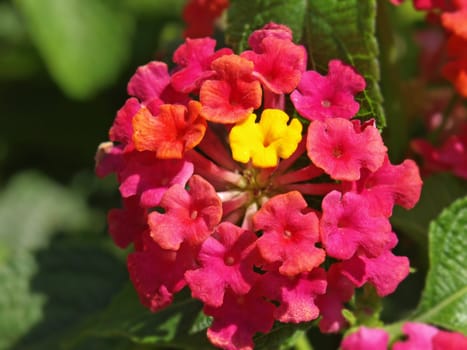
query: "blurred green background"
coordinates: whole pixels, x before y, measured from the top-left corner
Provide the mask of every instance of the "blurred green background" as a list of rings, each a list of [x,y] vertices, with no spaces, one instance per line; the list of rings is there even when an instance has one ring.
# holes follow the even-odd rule
[[[106,210],[119,204],[117,186],[114,178],[100,180],[93,175],[94,154],[98,144],[107,140],[107,133],[115,115],[126,99],[126,84],[138,66],[154,59],[166,59],[182,40],[183,24],[181,20],[182,0],[0,0],[0,306],[0,349],[56,349],[59,341],[93,313],[106,305],[128,279],[126,271],[124,253],[114,248],[106,232]],[[95,349],[116,348],[115,343],[98,341],[82,346]]]

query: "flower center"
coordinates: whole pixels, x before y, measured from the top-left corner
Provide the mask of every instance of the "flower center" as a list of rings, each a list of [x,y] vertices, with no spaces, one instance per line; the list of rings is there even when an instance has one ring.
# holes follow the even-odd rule
[[[342,147],[341,146],[337,146],[333,149],[333,153],[332,151],[334,157],[337,158],[338,158],[342,157],[343,153]]]
[[[248,191],[251,195],[251,198],[255,201],[261,206],[262,198],[268,198],[275,194],[276,192],[271,184],[270,173],[262,169],[249,168],[245,170],[243,175],[245,180],[247,184],[244,190]]]
[[[322,107],[329,108],[331,106],[331,102],[328,100],[322,100],[321,103]]]
[[[225,264],[229,266],[231,266],[235,263],[235,259],[231,256],[227,256],[225,259]]]
[[[190,217],[193,221],[194,220],[198,217],[198,213],[199,214],[197,210],[193,210],[190,215]]]

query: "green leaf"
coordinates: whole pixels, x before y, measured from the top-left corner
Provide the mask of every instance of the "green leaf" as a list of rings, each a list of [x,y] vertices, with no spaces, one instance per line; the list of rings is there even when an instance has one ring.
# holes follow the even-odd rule
[[[107,304],[109,298],[119,287],[126,276],[125,265],[105,248],[100,246],[100,240],[107,237],[88,234],[86,239],[69,233],[90,229],[93,216],[82,196],[36,172],[25,172],[14,176],[0,193],[0,282],[2,289],[0,296],[0,349],[53,349],[57,348],[57,334],[83,317],[86,313],[93,312]],[[41,346],[44,341],[47,345]]]
[[[289,26],[292,29],[295,41],[300,41],[303,30],[303,24],[306,6],[306,0],[290,0],[286,1],[280,0],[232,0],[228,10],[228,25],[226,33],[226,40],[238,53],[248,48],[247,40],[250,34],[255,30],[260,28],[271,21]]]
[[[37,350],[58,349],[60,340],[68,330],[90,314],[102,309],[107,305],[110,298],[120,289],[127,277],[125,265],[106,249],[97,245],[95,241],[85,241],[73,236],[57,236],[51,241],[46,249],[39,250],[35,255],[35,273],[23,282],[29,284],[29,292],[31,296],[38,296],[43,300],[40,319],[28,331],[17,345],[16,349],[32,349]],[[18,311],[27,309],[31,303],[27,298],[22,305],[18,305]],[[0,314],[0,318],[4,316]]]
[[[408,211],[400,207],[395,207],[391,221],[394,227],[410,237],[416,242],[426,246],[428,228],[431,221],[440,214],[442,210],[450,204],[456,199],[467,194],[467,183],[460,180],[451,174],[445,173],[439,173],[424,179],[424,183],[422,189],[421,197],[417,205],[412,209]]]
[[[132,28],[132,19],[124,12],[124,8],[119,6],[119,1],[95,0],[14,0],[24,18],[32,40],[42,57],[51,75],[68,96],[78,99],[84,99],[94,95],[99,90],[113,83],[116,79],[123,65],[129,58]]]
[[[141,304],[132,285],[128,284],[122,291],[103,312],[89,319],[86,325],[75,335],[68,339],[68,348],[73,349],[85,339],[94,338],[104,338],[119,337],[130,340],[139,344],[150,344],[168,346],[179,349],[197,349],[202,350],[215,349],[206,338],[205,330],[210,324],[210,318],[200,314],[202,306],[200,302],[191,298],[187,289],[178,294],[172,304],[156,313],[152,313]]]
[[[305,23],[305,41],[313,67],[320,71],[326,71],[329,60],[336,58],[340,59],[354,66],[360,74],[364,76],[367,84],[365,91],[358,96],[361,107],[357,116],[367,119],[375,118],[379,128],[383,128],[386,124],[384,113],[381,105],[382,97],[378,83],[380,75],[378,61],[378,47],[375,35],[376,1],[372,0],[308,0]]]
[[[31,293],[29,284],[31,278],[37,270],[37,266],[33,258],[29,253],[21,251],[15,254],[15,259],[10,259],[7,261],[0,261],[0,279],[1,283],[0,304],[0,349],[8,349],[26,332],[36,323],[42,318],[42,308],[45,303],[45,297],[35,293]]]
[[[430,269],[427,276],[426,285],[421,300],[414,317],[415,321],[430,323],[455,331],[467,333],[467,242],[466,238],[467,226],[467,196],[456,201],[441,213],[439,217],[430,224],[429,239],[430,247],[429,251],[430,263]]]
[[[118,337],[130,340],[138,344],[151,344],[179,349],[207,350],[214,349],[206,337],[206,329],[212,324],[212,318],[201,313],[202,305],[199,301],[192,299],[186,289],[177,295],[174,301],[170,306],[153,314],[140,303],[132,285],[128,284],[112,302],[106,310],[88,319],[85,325],[65,342],[67,349],[74,349],[84,341],[94,338],[107,338]],[[311,325],[311,323],[293,324],[286,324],[277,322],[271,331],[266,334],[258,333],[254,338],[255,348],[264,350],[275,349],[290,349]]]
[[[307,329],[311,328],[312,323],[289,324],[277,322],[274,326],[271,331],[266,334],[259,333],[254,337],[255,349],[262,350],[276,349],[281,350],[291,349],[296,343],[300,341],[302,337],[306,337],[305,333]]]
[[[158,1],[150,0],[123,0],[127,9],[139,15],[156,17],[158,18],[163,17],[167,18],[168,17],[181,20],[181,16],[186,0],[156,0]]]
[[[0,194],[0,241],[9,251],[24,250],[32,250],[46,246],[51,236],[59,231],[74,231],[87,229],[92,215],[83,198],[78,194],[71,191],[63,186],[52,181],[40,173],[30,171],[18,174],[10,180],[6,187]]]

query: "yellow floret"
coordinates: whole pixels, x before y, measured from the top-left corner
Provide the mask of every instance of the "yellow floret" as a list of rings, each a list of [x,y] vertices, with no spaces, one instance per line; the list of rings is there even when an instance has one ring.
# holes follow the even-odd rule
[[[238,162],[246,163],[251,159],[253,165],[261,168],[265,168],[277,166],[279,157],[285,159],[292,155],[301,139],[302,125],[297,119],[293,119],[289,125],[286,124],[289,120],[289,116],[281,110],[275,109],[266,109],[262,114],[259,123],[255,123],[256,118],[256,114],[251,114],[247,119],[233,127],[229,136],[229,140],[232,151],[233,157]]]

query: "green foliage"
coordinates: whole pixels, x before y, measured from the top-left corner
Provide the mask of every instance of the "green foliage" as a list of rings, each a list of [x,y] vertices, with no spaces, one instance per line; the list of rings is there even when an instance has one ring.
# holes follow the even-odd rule
[[[312,323],[292,324],[288,324],[277,322],[273,327],[271,331],[266,334],[259,333],[254,337],[255,349],[262,350],[276,349],[279,350],[286,350],[291,348],[301,339],[305,336],[305,331],[311,327]]]
[[[31,292],[29,284],[30,279],[37,270],[37,266],[31,255],[26,252],[20,252],[16,254],[14,259],[0,260],[0,279],[1,283],[0,306],[0,349],[9,349],[12,344],[22,335],[28,331],[35,323],[39,322],[42,317],[42,308],[45,303],[44,297],[35,293]],[[2,243],[0,240],[0,247]]]
[[[34,255],[37,266],[37,271],[29,281],[33,295],[38,295],[46,301],[42,306],[42,316],[39,322],[35,322],[34,327],[30,329],[17,345],[17,349],[25,349],[44,350],[58,348],[62,341],[67,338],[69,329],[74,327],[78,322],[92,313],[106,306],[110,297],[114,295],[127,278],[124,264],[120,261],[109,251],[93,242],[88,242],[70,237],[55,237],[47,249],[42,249]]]
[[[132,285],[128,284],[115,298],[107,309],[87,320],[83,327],[79,330],[64,343],[68,349],[75,349],[91,339],[116,337],[132,341],[137,344],[150,344],[178,349],[208,350],[214,348],[206,338],[206,329],[211,325],[212,319],[201,312],[202,304],[198,301],[191,298],[188,290],[184,290],[176,296],[172,304],[156,313],[152,313],[140,303]],[[257,349],[290,349],[311,325],[311,323],[297,325],[293,324],[285,324],[277,322],[268,334],[258,334],[253,338]]]
[[[52,181],[36,172],[25,172],[14,177],[0,194],[0,278],[2,289],[0,296],[0,349],[55,349],[61,332],[85,315],[106,304],[109,297],[122,282],[125,277],[124,265],[103,246],[97,245],[98,237],[90,236],[87,240],[82,230],[89,230],[93,220],[93,215],[80,195]],[[71,235],[79,231],[80,235]]]
[[[179,294],[171,305],[156,313],[152,313],[140,303],[133,286],[129,283],[103,312],[89,319],[86,325],[73,337],[68,340],[67,347],[73,349],[84,340],[90,338],[104,338],[117,337],[130,340],[139,344],[148,344],[169,346],[178,349],[213,349],[206,337],[205,330],[210,324],[210,319],[200,313],[202,305],[196,300],[191,298],[187,290]]]
[[[434,324],[452,330],[467,333],[467,319],[466,315],[467,305],[467,243],[466,239],[467,225],[467,196],[456,201],[441,213],[439,217],[430,224],[429,234],[430,246],[429,252],[430,258],[430,269],[427,276],[425,289],[413,320]]]
[[[47,245],[51,236],[59,231],[76,231],[86,229],[92,215],[88,209],[84,200],[80,195],[71,191],[63,186],[58,185],[43,175],[36,172],[24,172],[13,177],[4,190],[0,194],[0,242],[10,251],[25,250],[29,251],[43,247]]]
[[[112,1],[100,0],[44,0],[40,1],[32,0],[14,0],[25,19],[32,39],[43,59],[50,73],[61,87],[69,96],[79,99],[83,99],[94,95],[98,90],[115,82],[118,75],[129,57],[130,51],[131,36],[133,28],[132,18],[126,14],[123,7],[115,5]]]

